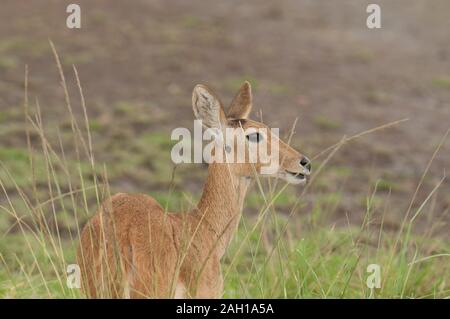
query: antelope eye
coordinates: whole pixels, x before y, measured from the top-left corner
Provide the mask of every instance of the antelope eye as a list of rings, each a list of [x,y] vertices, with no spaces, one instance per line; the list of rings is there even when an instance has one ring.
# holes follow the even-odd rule
[[[254,133],[251,134],[247,135],[246,136],[247,140],[249,140],[249,141],[254,143],[258,143],[263,140],[263,136],[259,133],[258,132]]]

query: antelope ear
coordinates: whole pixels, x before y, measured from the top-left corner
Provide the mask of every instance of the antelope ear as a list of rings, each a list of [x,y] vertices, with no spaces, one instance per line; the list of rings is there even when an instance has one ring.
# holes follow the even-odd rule
[[[228,118],[237,119],[246,119],[251,111],[252,105],[252,95],[251,86],[249,82],[245,81],[241,87],[231,103],[230,107],[227,114]]]
[[[209,128],[221,128],[226,122],[226,117],[222,105],[220,101],[217,97],[210,89],[203,85],[195,85],[192,96],[192,102],[194,114],[197,119],[202,120],[203,124],[204,125]]]

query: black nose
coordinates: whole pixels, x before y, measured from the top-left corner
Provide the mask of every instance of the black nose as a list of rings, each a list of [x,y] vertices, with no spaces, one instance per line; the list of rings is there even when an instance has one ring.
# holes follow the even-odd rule
[[[310,172],[311,170],[311,161],[305,156],[304,155],[300,161],[300,165],[309,170]]]

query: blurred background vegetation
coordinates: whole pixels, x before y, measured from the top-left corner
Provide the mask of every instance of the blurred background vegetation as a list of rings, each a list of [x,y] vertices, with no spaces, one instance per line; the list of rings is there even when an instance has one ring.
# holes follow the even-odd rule
[[[62,288],[65,262],[74,262],[73,249],[79,229],[95,211],[100,197],[94,186],[108,182],[110,191],[149,193],[171,210],[192,208],[201,191],[207,167],[199,163],[174,167],[170,159],[170,132],[177,127],[193,127],[191,92],[194,85],[203,82],[215,89],[226,105],[244,80],[252,82],[254,97],[253,118],[261,119],[271,127],[280,127],[282,135],[287,136],[298,118],[291,144],[314,160],[314,169],[326,163],[305,195],[302,188],[288,187],[277,196],[256,232],[249,231],[267,204],[256,186],[246,200],[242,229],[225,262],[227,266],[226,297],[309,297],[370,296],[365,285],[365,266],[372,262],[390,266],[392,273],[386,272],[386,289],[378,293],[382,296],[449,296],[449,237],[450,183],[443,178],[450,168],[450,141],[444,138],[450,122],[450,26],[448,1],[378,1],[382,9],[382,29],[370,30],[365,27],[367,1],[275,1],[223,1],[212,4],[201,1],[80,1],[83,28],[71,30],[65,27],[67,1],[5,1],[0,12],[0,182],[0,296],[72,296]],[[331,157],[324,150],[347,137],[407,117],[405,121],[343,144]],[[66,79],[71,109],[70,113],[49,38],[56,47]],[[72,65],[77,66],[89,120],[86,128],[83,104]],[[80,139],[89,140],[88,130],[92,139],[94,168]],[[24,114],[25,65],[28,69],[28,122]],[[42,234],[33,211],[46,220],[48,229]],[[45,233],[56,235],[57,241],[49,243]],[[412,266],[412,260],[437,256]],[[73,121],[79,122],[80,131],[74,131]],[[42,147],[43,140],[54,148]],[[248,237],[243,247],[236,244]]]

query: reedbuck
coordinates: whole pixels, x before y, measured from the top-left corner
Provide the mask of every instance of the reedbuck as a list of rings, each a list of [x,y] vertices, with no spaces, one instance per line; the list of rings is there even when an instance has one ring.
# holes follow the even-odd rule
[[[277,155],[276,169],[268,176],[279,177],[292,184],[303,184],[310,173],[311,165],[309,159],[281,141],[267,129],[264,134],[258,131],[245,135],[249,128],[257,129],[268,128],[261,123],[247,119],[252,107],[251,85],[245,81],[226,112],[215,94],[206,86],[198,85],[194,88],[192,99],[194,114],[207,127],[220,132],[227,128],[243,134],[246,156],[257,156],[254,162],[214,162],[209,164],[208,174],[201,198],[195,209],[189,212],[177,213],[167,213],[152,197],[141,194],[116,194],[104,202],[98,211],[83,229],[77,257],[81,270],[81,280],[84,293],[93,298],[107,297],[120,298],[217,298],[222,296],[223,282],[220,262],[238,227],[245,196],[252,177],[261,173],[263,165],[259,155],[249,153],[256,151],[254,145],[277,142],[279,154],[269,153],[269,157]],[[230,145],[221,148],[215,147],[214,152],[230,152]]]

